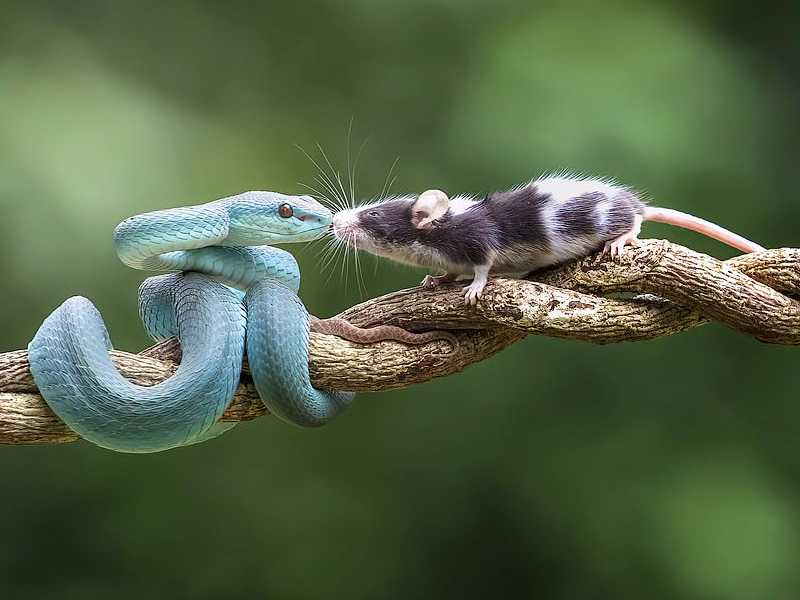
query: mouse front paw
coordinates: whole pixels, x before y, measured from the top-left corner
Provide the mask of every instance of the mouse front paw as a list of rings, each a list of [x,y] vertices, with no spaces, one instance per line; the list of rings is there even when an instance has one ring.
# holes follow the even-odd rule
[[[481,297],[486,281],[481,282],[476,280],[472,282],[469,286],[465,286],[462,290],[464,292],[465,304],[466,305],[476,306]]]
[[[462,288],[465,299],[465,305],[476,306],[488,281],[488,276],[490,271],[491,265],[484,265],[476,266],[475,271],[475,276],[471,284]]]

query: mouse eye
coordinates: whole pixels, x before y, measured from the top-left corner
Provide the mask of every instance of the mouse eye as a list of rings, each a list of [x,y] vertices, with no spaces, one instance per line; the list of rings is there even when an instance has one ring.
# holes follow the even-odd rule
[[[378,217],[379,215],[378,211],[373,210],[368,212],[368,215],[372,217]]]
[[[279,206],[278,211],[279,216],[283,218],[289,218],[293,216],[293,211],[292,207],[288,204],[284,203]]]

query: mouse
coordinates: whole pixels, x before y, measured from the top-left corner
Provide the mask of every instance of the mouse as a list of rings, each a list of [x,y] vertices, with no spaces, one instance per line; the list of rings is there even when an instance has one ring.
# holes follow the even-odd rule
[[[421,283],[427,287],[453,282],[460,276],[471,276],[473,281],[462,289],[466,305],[476,305],[490,276],[520,274],[555,265],[602,250],[616,260],[628,245],[637,245],[643,221],[667,223],[705,234],[746,253],[764,250],[762,246],[711,222],[673,209],[651,207],[633,190],[610,179],[584,176],[561,175],[540,178],[508,190],[489,194],[482,198],[471,195],[449,196],[441,190],[431,189],[417,195],[393,197],[337,212],[332,219],[333,232],[337,239],[358,249],[408,265],[444,271],[443,275],[427,275]]]

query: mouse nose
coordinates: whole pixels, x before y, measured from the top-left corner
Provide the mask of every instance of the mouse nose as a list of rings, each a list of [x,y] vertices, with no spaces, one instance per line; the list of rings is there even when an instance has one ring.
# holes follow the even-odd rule
[[[350,231],[357,227],[357,212],[352,209],[347,209],[336,212],[334,215],[332,220],[334,231],[338,232],[342,232]]]
[[[346,216],[341,212],[334,214],[332,222],[334,227],[339,228],[343,227],[347,224],[348,220]]]

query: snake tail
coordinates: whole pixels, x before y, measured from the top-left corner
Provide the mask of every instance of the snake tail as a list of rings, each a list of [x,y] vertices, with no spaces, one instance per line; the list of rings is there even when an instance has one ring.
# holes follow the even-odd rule
[[[441,330],[433,330],[425,332],[412,332],[397,326],[389,325],[379,325],[367,328],[357,326],[344,319],[336,317],[325,319],[312,318],[311,325],[311,332],[334,335],[358,344],[372,343],[380,341],[391,340],[411,345],[423,345],[436,340],[445,340],[451,345],[451,351],[440,356],[450,357],[456,355],[460,348],[458,338],[452,333]]]

